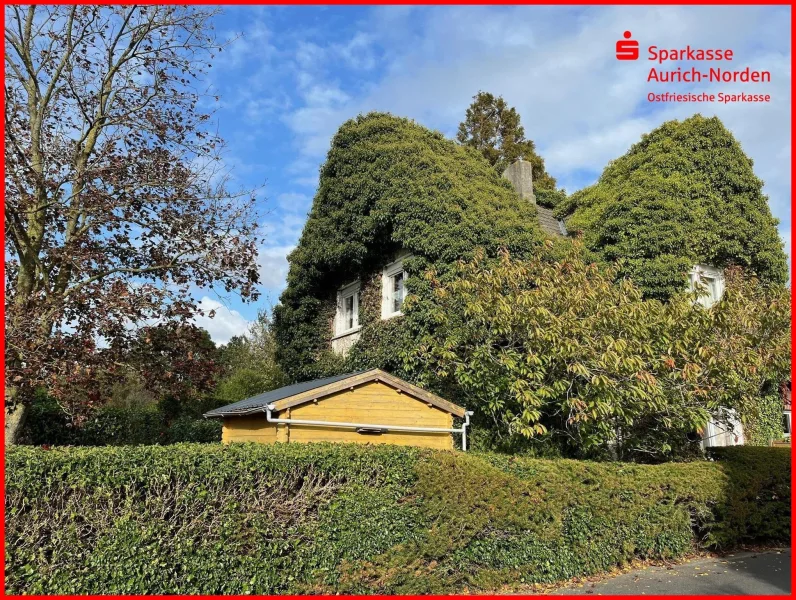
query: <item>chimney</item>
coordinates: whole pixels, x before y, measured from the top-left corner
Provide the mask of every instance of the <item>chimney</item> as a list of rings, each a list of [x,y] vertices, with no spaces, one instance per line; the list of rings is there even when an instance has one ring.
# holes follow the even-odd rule
[[[533,191],[532,172],[532,163],[525,161],[520,157],[503,171],[503,177],[509,180],[516,191],[522,198],[527,200],[536,205],[535,195]]]

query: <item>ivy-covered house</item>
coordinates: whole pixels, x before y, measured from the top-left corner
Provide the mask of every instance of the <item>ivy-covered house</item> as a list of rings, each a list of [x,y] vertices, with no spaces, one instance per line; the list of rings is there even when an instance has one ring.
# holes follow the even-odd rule
[[[555,216],[564,219],[570,229],[582,232],[585,245],[611,262],[622,260],[621,274],[631,277],[644,291],[646,296],[665,300],[684,286],[684,277],[691,286],[699,281],[706,286],[711,298],[720,297],[723,291],[722,270],[731,265],[742,266],[756,273],[762,280],[782,284],[788,279],[787,261],[777,229],[778,222],[771,214],[767,197],[762,193],[763,182],[754,174],[752,161],[718,118],[695,115],[683,121],[669,121],[647,134],[624,155],[610,163],[596,183],[575,193],[556,207]]]
[[[292,380],[299,381],[374,367],[407,377],[401,356],[434,326],[428,304],[431,286],[425,274],[432,271],[440,281],[452,276],[456,261],[470,258],[477,247],[494,256],[502,247],[518,258],[531,253],[547,240],[549,254],[554,257],[570,235],[579,234],[596,258],[611,262],[623,258],[623,273],[632,277],[648,297],[664,300],[676,291],[699,286],[708,291],[701,301],[708,306],[724,294],[723,268],[738,264],[754,270],[761,279],[782,283],[787,279],[786,258],[760,182],[735,139],[717,120],[696,116],[682,122],[670,121],[649,134],[606,169],[597,183],[552,206],[544,192],[538,203],[529,163],[514,162],[501,176],[479,154],[409,120],[375,112],[344,123],[333,139],[326,163],[321,167],[318,191],[298,245],[291,255],[287,286],[273,314],[279,361]]]
[[[398,375],[402,375],[401,351],[430,326],[424,306],[431,285],[422,275],[431,268],[442,278],[448,277],[456,260],[469,258],[478,247],[494,255],[502,247],[521,257],[541,245],[546,237],[536,205],[522,196],[474,150],[459,145],[411,121],[376,112],[344,123],[333,139],[328,157],[320,172],[319,187],[299,243],[289,257],[288,284],[273,315],[280,363],[292,379],[299,381],[362,368],[381,368]],[[405,314],[406,301],[416,304],[410,314]],[[548,217],[559,225],[548,210]]]

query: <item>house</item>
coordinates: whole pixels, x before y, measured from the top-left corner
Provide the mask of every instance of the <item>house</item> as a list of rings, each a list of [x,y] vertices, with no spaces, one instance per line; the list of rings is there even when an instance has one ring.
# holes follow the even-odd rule
[[[344,355],[360,337],[360,312],[362,281],[358,279],[346,283],[337,290],[336,311],[332,324],[331,347],[333,352]],[[519,197],[534,207],[539,228],[549,238],[558,239],[570,237],[564,220],[555,217],[553,209],[537,205],[533,189],[532,164],[519,158],[504,171],[503,178],[509,181]],[[406,250],[400,250],[392,261],[383,266],[376,279],[380,284],[380,319],[386,320],[403,315],[402,307],[406,294],[405,283],[408,277],[404,263],[414,255]],[[724,293],[724,270],[705,264],[694,264],[688,275],[688,291],[702,291],[698,302],[708,308],[717,302]]]
[[[402,353],[416,344],[416,338],[429,330],[429,322],[423,322],[423,310],[404,311],[404,302],[411,298],[427,305],[429,285],[424,275],[432,270],[440,277],[453,276],[457,261],[470,259],[478,248],[493,257],[504,247],[515,257],[531,257],[545,241],[535,204],[519,196],[507,177],[503,177],[475,150],[458,144],[410,120],[383,113],[371,113],[346,121],[334,136],[325,162],[321,168],[317,192],[297,246],[289,255],[287,285],[274,309],[274,330],[279,364],[291,381],[304,381],[367,368],[380,368],[395,374],[403,372]]]
[[[376,367],[398,374],[405,366],[402,359],[435,325],[430,319],[431,276],[441,280],[455,276],[457,261],[470,259],[478,247],[491,257],[504,247],[516,258],[535,255],[544,242],[554,257],[578,228],[586,241],[610,243],[613,250],[642,244],[640,288],[701,291],[698,303],[708,308],[721,299],[725,285],[723,267],[738,263],[736,256],[777,254],[760,251],[756,235],[760,230],[779,240],[764,197],[752,194],[761,218],[742,215],[732,220],[738,231],[725,226],[721,233],[727,244],[689,244],[669,236],[671,227],[644,229],[648,216],[633,203],[606,193],[593,200],[605,203],[596,220],[608,230],[589,233],[587,219],[577,218],[579,206],[588,212],[591,200],[580,204],[560,201],[556,209],[538,204],[530,162],[517,160],[500,175],[479,155],[407,119],[374,112],[345,122],[336,134],[320,174],[318,191],[297,247],[289,257],[288,284],[273,312],[278,361],[288,376],[295,381],[321,379],[338,372]],[[741,424],[717,418],[706,428],[704,445],[743,443]],[[701,128],[697,133],[707,146],[716,132]],[[653,168],[649,161],[631,161],[633,167]],[[776,282],[778,270],[772,267],[766,278]],[[660,210],[654,196],[645,210]],[[617,200],[618,222],[608,197]],[[722,214],[745,208],[722,207]],[[405,311],[405,303],[411,298],[413,310]],[[743,160],[738,168],[751,169]],[[677,154],[685,149],[665,150]]]
[[[450,450],[454,447],[453,434],[461,435],[461,448],[466,451],[470,412],[440,397],[378,369],[346,374],[291,385],[264,393],[208,412],[205,418],[223,418],[222,442],[294,443],[299,442],[345,442],[405,445]],[[454,428],[454,417],[462,421]]]
[[[360,309],[362,289],[362,278],[346,283],[337,290],[336,311],[332,324],[331,347],[333,352],[344,355],[361,336]],[[533,189],[532,164],[520,158],[503,172],[503,178],[509,181],[517,194],[535,213],[539,228],[546,237],[559,240],[568,236],[564,221],[554,216],[553,209],[537,205]],[[393,260],[384,265],[377,274],[376,280],[380,287],[380,319],[385,320],[403,316],[402,307],[406,294],[405,282],[409,276],[405,268],[406,261],[415,255],[406,249],[401,249],[393,256]]]

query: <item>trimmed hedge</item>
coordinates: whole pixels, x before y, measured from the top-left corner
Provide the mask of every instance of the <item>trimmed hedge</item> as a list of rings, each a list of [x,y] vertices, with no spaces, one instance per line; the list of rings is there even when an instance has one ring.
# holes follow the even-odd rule
[[[636,558],[675,558],[697,547],[728,548],[744,542],[786,543],[790,535],[790,454],[786,448],[734,448],[717,454],[719,461],[655,465],[532,459],[489,454],[466,454],[384,446],[328,445],[182,445],[117,448],[9,448],[6,459],[6,593],[50,594],[399,593],[438,593],[495,588],[501,584],[546,582],[599,572]]]

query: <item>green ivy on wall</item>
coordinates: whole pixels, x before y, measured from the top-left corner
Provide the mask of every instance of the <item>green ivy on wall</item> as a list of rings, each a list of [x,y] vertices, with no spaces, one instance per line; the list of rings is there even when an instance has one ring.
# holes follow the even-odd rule
[[[683,121],[669,121],[647,134],[624,155],[607,166],[597,183],[578,192],[557,206],[556,214],[566,217],[569,231],[582,230],[586,247],[601,253],[606,261],[624,260],[620,275],[630,275],[649,297],[666,299],[686,285],[686,272],[695,264],[707,264],[719,267],[738,265],[751,269],[764,281],[784,284],[787,279],[787,262],[777,230],[777,221],[770,212],[767,198],[762,192],[763,182],[753,173],[753,164],[733,136],[716,117],[708,118],[696,115]]]
[[[745,416],[744,423],[745,442],[747,445],[766,446],[773,440],[780,440],[784,437],[783,424],[783,399],[780,393],[775,392],[761,397],[755,406],[755,412]]]
[[[426,303],[431,287],[422,275],[432,267],[443,280],[457,260],[471,257],[475,248],[482,247],[492,256],[503,246],[517,256],[524,256],[543,241],[533,205],[521,199],[479,154],[409,120],[382,113],[371,113],[345,122],[334,137],[325,163],[321,169],[318,191],[298,245],[291,255],[287,286],[273,315],[279,363],[292,380],[305,380],[347,370],[377,367],[402,375],[399,351],[433,326]],[[360,312],[361,338],[344,359],[330,352],[337,289],[357,279],[363,282]],[[405,316],[381,321],[380,270],[403,249],[414,256],[403,263],[408,274]]]

